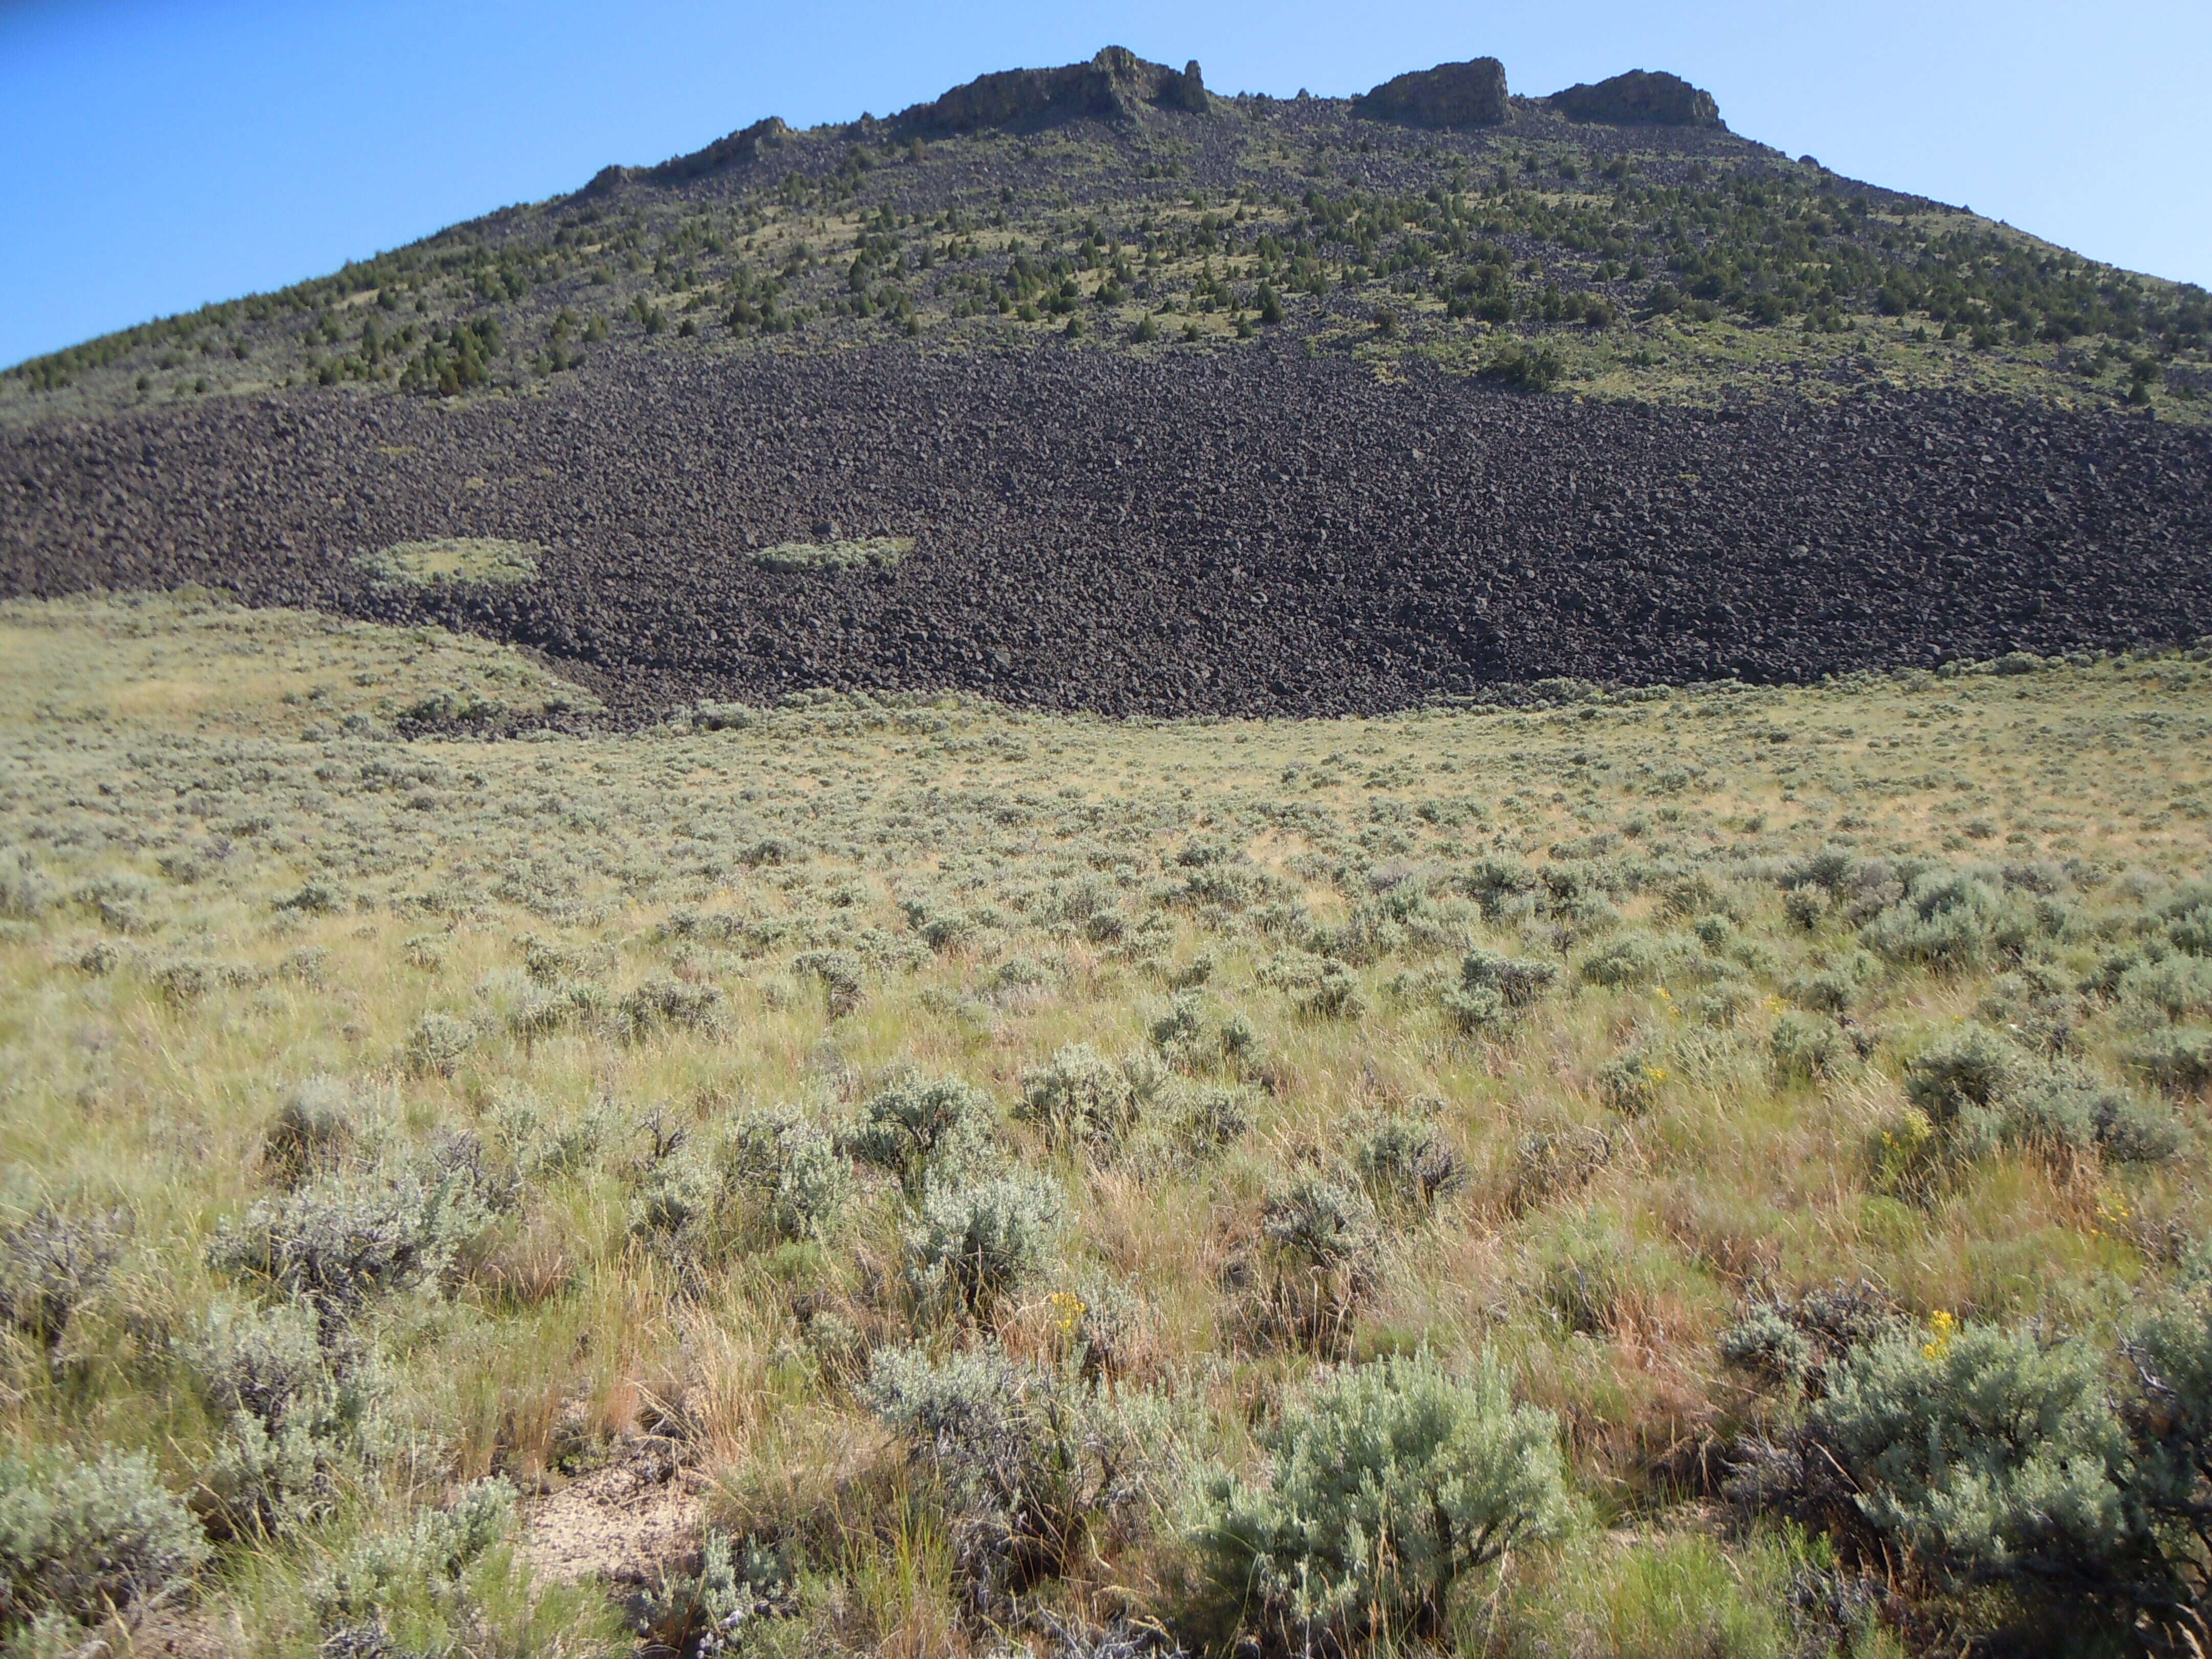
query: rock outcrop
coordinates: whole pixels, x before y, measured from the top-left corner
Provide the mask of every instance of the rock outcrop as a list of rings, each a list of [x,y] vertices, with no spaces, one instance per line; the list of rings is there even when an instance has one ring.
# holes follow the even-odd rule
[[[1368,118],[1426,128],[1469,127],[1501,125],[1507,118],[1509,108],[1505,74],[1501,62],[1494,58],[1481,58],[1401,75],[1352,100],[1354,114]]]
[[[1547,103],[1572,120],[1616,125],[1650,125],[1723,128],[1716,100],[1710,94],[1671,74],[1636,70],[1594,83],[1579,83],[1551,95]]]
[[[948,91],[932,102],[913,106],[894,118],[892,126],[898,133],[921,136],[963,132],[990,127],[1029,131],[1085,117],[1129,120],[1151,109],[1204,112],[1212,107],[1198,64],[1193,60],[1181,71],[1138,58],[1125,48],[1109,46],[1088,63],[1043,70],[1017,70],[988,74]]]
[[[646,171],[642,175],[658,185],[678,182],[756,160],[763,148],[776,146],[791,130],[781,118],[769,116],[690,154],[673,158]]]

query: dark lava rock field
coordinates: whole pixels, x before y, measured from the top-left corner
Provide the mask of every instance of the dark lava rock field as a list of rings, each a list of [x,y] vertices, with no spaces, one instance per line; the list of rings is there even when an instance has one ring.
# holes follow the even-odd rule
[[[2212,632],[2212,430],[1937,394],[1772,401],[1718,412],[1526,396],[1411,364],[1386,381],[1370,368],[1281,348],[1147,360],[1052,344],[1018,355],[935,354],[899,343],[821,356],[599,363],[542,395],[452,404],[320,390],[255,403],[185,405],[0,434],[0,592],[10,596],[202,584],[246,601],[448,625],[531,646],[576,668],[629,721],[693,698],[762,700],[799,688],[963,688],[1022,704],[1138,714],[1374,712],[1554,675],[1638,684],[1720,678],[1791,682],[1852,669],[2187,641]],[[531,540],[548,550],[539,580],[520,586],[380,590],[354,561],[390,544],[447,535]],[[748,555],[777,541],[908,535],[915,549],[892,569],[768,571]]]

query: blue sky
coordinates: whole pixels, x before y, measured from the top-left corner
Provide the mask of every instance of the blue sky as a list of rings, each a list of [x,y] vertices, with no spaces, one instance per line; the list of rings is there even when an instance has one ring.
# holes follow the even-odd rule
[[[2100,258],[2212,286],[2211,3],[2200,0],[1749,5],[1724,0],[1504,5],[1417,3],[1126,4],[1115,8],[843,0],[838,4],[481,4],[422,0],[0,0],[0,364],[165,313],[303,278],[501,205],[574,189],[605,162],[651,163],[773,112],[799,125],[892,111],[989,69],[1074,61],[1110,41],[1177,64],[1196,57],[1214,90],[1347,94],[1403,70],[1486,53],[1503,58],[1514,91],[1540,94],[1633,67],[1672,70],[1712,90],[1735,131],[1854,175],[1970,206]]]

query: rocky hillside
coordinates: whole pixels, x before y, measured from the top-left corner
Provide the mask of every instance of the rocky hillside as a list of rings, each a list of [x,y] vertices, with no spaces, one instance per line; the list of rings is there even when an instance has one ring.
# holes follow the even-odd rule
[[[763,696],[800,684],[965,686],[1023,701],[1120,708],[1301,711],[1382,708],[1559,673],[1624,680],[1804,677],[1853,666],[2190,638],[2209,629],[2207,295],[2086,261],[1960,210],[1856,183],[1730,133],[1710,94],[1671,75],[1638,71],[1536,99],[1515,95],[1494,58],[1401,76],[1354,99],[1220,97],[1194,63],[1179,70],[1110,48],[1084,65],[988,75],[899,114],[799,132],[772,117],[656,167],[609,167],[574,195],[495,215],[314,282],[95,340],[0,375],[0,592],[191,582],[381,617],[434,616],[538,646],[603,680],[616,707],[643,714],[676,696]],[[521,548],[495,582],[458,564],[416,582],[389,580],[387,550],[461,540]]]

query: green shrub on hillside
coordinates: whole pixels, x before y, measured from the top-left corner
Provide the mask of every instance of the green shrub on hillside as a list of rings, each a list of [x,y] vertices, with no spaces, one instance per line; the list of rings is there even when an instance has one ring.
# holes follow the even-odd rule
[[[1109,1158],[1129,1135],[1138,1119],[1138,1101],[1128,1078],[1121,1067],[1099,1055],[1087,1045],[1078,1043],[1059,1048],[1046,1065],[1024,1073],[1022,1099],[1014,1110],[1018,1120],[1037,1125],[1055,1149],[1079,1151]],[[1179,1024],[1170,1033],[1170,1042],[1184,1030]]]
[[[368,1385],[349,1356],[344,1376],[331,1364],[314,1313],[297,1304],[265,1310],[220,1303],[179,1343],[179,1356],[212,1418],[223,1426],[212,1456],[200,1471],[190,1501],[211,1537],[220,1540],[281,1538],[330,1514],[339,1498],[340,1485],[362,1453],[370,1402]]]
[[[0,1456],[0,1634],[13,1635],[38,1621],[52,1650],[65,1650],[66,1626],[91,1625],[175,1592],[208,1555],[207,1547],[185,1507],[161,1485],[150,1462],[140,1454],[107,1454],[89,1463],[54,1456],[30,1462],[12,1455]]]
[[[983,1587],[1015,1590],[1076,1564],[1094,1534],[1116,1527],[1148,1495],[1165,1452],[1158,1409],[1133,1390],[1117,1396],[1072,1372],[1015,1360],[988,1346],[937,1358],[919,1347],[878,1349],[860,1395],[930,1477],[953,1523],[958,1555]]]
[[[304,1298],[328,1317],[352,1314],[378,1297],[438,1282],[490,1224],[493,1204],[480,1173],[467,1158],[434,1157],[409,1160],[377,1170],[326,1175],[280,1196],[256,1201],[241,1218],[224,1222],[208,1250],[211,1266],[232,1277],[257,1277],[283,1294]]]
[[[1002,1297],[1041,1269],[1060,1221],[1065,1205],[1058,1186],[1042,1176],[1024,1173],[963,1184],[932,1185],[922,1194],[918,1218],[905,1236],[908,1276],[918,1305],[927,1310],[944,1310],[981,1318],[992,1311]]]
[[[129,1214],[120,1210],[105,1212],[42,1205],[27,1215],[0,1229],[0,1316],[21,1333],[50,1350],[59,1347],[71,1322],[106,1283],[129,1233]]]
[[[857,1122],[845,1133],[845,1145],[854,1158],[894,1175],[910,1193],[919,1193],[927,1180],[953,1181],[986,1170],[996,1161],[997,1114],[988,1096],[957,1078],[930,1080],[910,1077],[897,1080],[870,1097],[862,1108]]]
[[[1224,1480],[1213,1486],[1200,1541],[1220,1586],[1290,1652],[1313,1650],[1316,1640],[1350,1645],[1431,1637],[1443,1632],[1455,1586],[1509,1551],[1554,1536],[1566,1526],[1571,1507],[1554,1414],[1514,1402],[1503,1370],[1486,1353],[1463,1378],[1425,1355],[1344,1368],[1328,1374],[1293,1403],[1265,1439],[1273,1472],[1264,1486]]]

